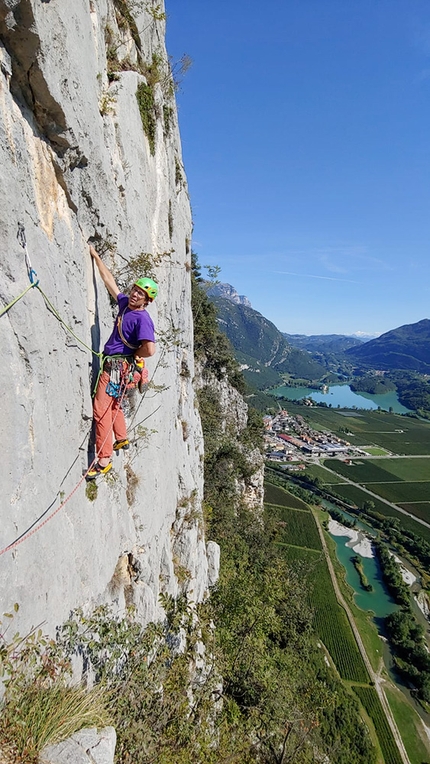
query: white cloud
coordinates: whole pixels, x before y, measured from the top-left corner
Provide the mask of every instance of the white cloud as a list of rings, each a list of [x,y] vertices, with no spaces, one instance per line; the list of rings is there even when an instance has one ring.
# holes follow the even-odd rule
[[[301,274],[293,272],[283,271],[274,271],[274,273],[299,277],[308,278],[320,279],[325,280],[338,281],[352,283],[362,283],[357,281],[349,279],[338,278],[312,274]]]

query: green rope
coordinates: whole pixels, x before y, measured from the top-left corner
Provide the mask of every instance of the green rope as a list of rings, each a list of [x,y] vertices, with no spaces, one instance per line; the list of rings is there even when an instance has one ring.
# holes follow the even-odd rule
[[[24,296],[28,291],[34,287],[37,287],[43,298],[47,306],[56,318],[75,339],[84,347],[94,355],[100,359],[100,364],[97,378],[92,397],[95,395],[103,368],[104,359],[103,352],[98,352],[93,349],[77,336],[71,327],[67,325],[49,299],[39,285],[38,281],[30,284],[24,291],[5,307],[0,311],[0,317],[4,314]]]
[[[38,286],[38,282],[34,282],[29,285],[24,291],[5,307],[1,310],[0,315],[1,316],[4,314],[14,305],[31,289],[36,286]]]
[[[93,349],[80,339],[68,325],[67,325],[41,288],[37,285],[36,285],[39,291],[42,295],[47,305],[58,320],[79,343],[93,354],[101,359],[103,355],[103,352],[98,352]]]

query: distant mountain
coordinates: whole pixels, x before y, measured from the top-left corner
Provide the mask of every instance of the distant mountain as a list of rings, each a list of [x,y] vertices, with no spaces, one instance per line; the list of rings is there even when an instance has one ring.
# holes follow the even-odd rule
[[[233,346],[237,358],[244,368],[245,378],[252,384],[260,389],[282,382],[280,373],[288,373],[296,377],[311,380],[318,380],[325,372],[324,367],[312,359],[308,352],[294,347],[290,344],[276,326],[261,314],[246,305],[234,303],[229,299],[221,297],[211,297],[218,310],[218,321],[220,329],[225,333]]]
[[[251,303],[247,297],[243,295],[239,295],[233,286],[227,283],[220,283],[216,284],[209,289],[207,293],[209,297],[219,297],[227,299],[231,301],[236,304],[244,305],[251,308]]]
[[[390,331],[364,344],[349,348],[346,352],[347,358],[376,369],[389,370],[412,370],[424,373],[430,373],[430,319],[424,319],[414,324],[405,325]]]
[[[334,334],[328,335],[302,335],[296,334],[292,335],[283,333],[288,342],[295,347],[303,349],[309,352],[328,353],[341,353],[352,347],[362,345],[363,341],[359,338],[355,336],[350,336]]]

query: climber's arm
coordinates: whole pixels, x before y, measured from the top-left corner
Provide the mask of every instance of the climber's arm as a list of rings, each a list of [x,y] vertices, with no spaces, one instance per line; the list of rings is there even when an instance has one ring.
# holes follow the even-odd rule
[[[90,254],[96,263],[101,277],[103,282],[111,295],[116,300],[120,290],[116,283],[114,278],[111,272],[103,262],[98,254],[92,245],[89,245]]]
[[[142,358],[146,358],[150,357],[154,355],[156,350],[156,346],[154,342],[146,340],[141,343],[141,344],[135,352],[134,356],[137,361]]]

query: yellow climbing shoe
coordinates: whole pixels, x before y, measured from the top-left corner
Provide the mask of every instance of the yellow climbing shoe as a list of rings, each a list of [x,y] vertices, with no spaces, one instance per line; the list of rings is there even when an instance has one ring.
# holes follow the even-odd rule
[[[108,473],[112,467],[112,463],[110,461],[104,468],[97,462],[88,472],[86,476],[87,479],[93,479],[100,475],[104,475]]]
[[[114,451],[118,451],[122,449],[126,450],[129,449],[129,441],[128,439],[124,439],[122,440],[116,440],[113,445],[113,449]]]

